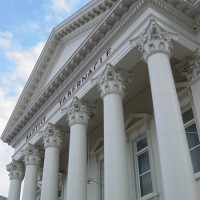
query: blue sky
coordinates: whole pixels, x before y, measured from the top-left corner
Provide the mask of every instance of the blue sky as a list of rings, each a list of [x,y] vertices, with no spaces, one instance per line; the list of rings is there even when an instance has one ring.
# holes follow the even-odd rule
[[[0,0],[0,135],[1,135],[8,120],[23,88],[47,39],[53,27],[57,25],[91,0],[43,0],[39,1],[33,0]],[[9,187],[9,180],[7,171],[5,170],[6,164],[9,164],[13,150],[12,148],[0,141],[0,195],[7,196]]]

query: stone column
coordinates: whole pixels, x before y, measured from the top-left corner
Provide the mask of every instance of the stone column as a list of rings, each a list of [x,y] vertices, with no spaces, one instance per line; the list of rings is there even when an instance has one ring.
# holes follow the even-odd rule
[[[44,142],[45,154],[43,172],[42,186],[41,193],[41,200],[55,200],[57,199],[58,191],[58,181],[59,161],[59,156],[62,143],[62,139],[60,130],[54,125],[50,123],[49,123],[45,131],[44,136]]]
[[[25,173],[24,184],[23,189],[22,200],[34,200],[36,199],[37,185],[38,171],[40,160],[40,153],[38,148],[33,146],[32,144],[28,144],[27,148],[26,149],[23,153],[24,155],[24,159],[26,167]]]
[[[200,86],[200,47],[198,48],[197,48],[194,54],[194,55],[182,62],[178,65],[176,66],[178,70],[180,70],[185,77],[186,77],[191,88],[192,95],[195,108],[195,110],[199,111],[200,109],[200,94],[199,90]],[[200,112],[196,112],[198,125],[200,125]]]
[[[139,48],[143,55],[144,59],[148,65],[151,89],[153,102],[155,119],[157,132],[158,143],[162,176],[164,195],[164,200],[197,200],[198,198],[191,161],[187,144],[181,113],[174,81],[169,60],[170,52],[170,48],[173,44],[173,36],[165,30],[160,27],[154,20],[151,20],[147,28],[139,40]]]
[[[123,107],[122,100],[124,95],[125,79],[122,74],[118,71],[114,69],[112,65],[108,64],[103,72],[99,77],[97,81],[99,87],[101,92],[101,96],[103,100],[104,108],[104,173],[104,190],[105,200],[130,200],[129,192],[128,169],[127,163],[126,144],[126,140],[124,124]]]
[[[21,184],[24,177],[24,166],[23,162],[19,161],[17,161],[13,159],[11,163],[10,164],[6,166],[6,168],[9,173],[10,180],[10,184],[8,196],[8,200],[19,200],[20,198]]]
[[[88,119],[89,117],[86,105],[82,104],[80,100],[79,99],[75,97],[72,102],[71,105],[64,111],[67,113],[70,129],[70,137],[69,154],[68,169],[67,192],[67,200],[87,200],[87,133]]]

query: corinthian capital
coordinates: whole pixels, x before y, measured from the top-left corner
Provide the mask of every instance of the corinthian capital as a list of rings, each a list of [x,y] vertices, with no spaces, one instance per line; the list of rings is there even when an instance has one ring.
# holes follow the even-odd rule
[[[74,124],[83,124],[88,125],[88,122],[91,115],[91,108],[89,108],[85,103],[84,105],[78,97],[74,97],[69,107],[67,107],[64,111],[66,115],[67,113],[67,118],[69,122],[69,126],[73,125]]]
[[[39,165],[40,161],[40,152],[38,148],[33,145],[29,143],[27,147],[23,152],[22,150],[22,153],[24,157],[25,165]]]
[[[161,52],[167,54],[169,57],[171,54],[170,48],[173,46],[173,40],[176,39],[177,39],[177,34],[174,34],[169,32],[158,25],[154,19],[151,19],[145,31],[137,38],[130,41],[131,44],[134,45],[135,41],[138,46],[139,52],[140,50],[143,55],[144,60],[147,61],[148,57],[153,54],[159,52]]]
[[[101,91],[101,95],[102,99],[105,95],[112,93],[116,93],[122,96],[123,98],[124,94],[124,90],[127,83],[132,79],[131,74],[126,74],[121,71],[115,69],[111,64],[107,64],[106,68],[105,69],[101,75],[95,80],[95,82],[98,86],[100,91]]]
[[[184,61],[183,61],[179,64],[175,67],[180,71],[181,71],[182,75],[186,77],[189,82],[192,82],[196,80],[200,77],[200,47],[198,48],[197,48],[193,56],[192,56],[188,58]]]
[[[45,148],[50,147],[55,147],[59,149],[61,148],[62,142],[62,137],[60,129],[53,124],[51,123],[49,123],[46,128],[43,137],[44,135],[44,146]]]
[[[24,165],[22,161],[17,161],[13,159],[11,163],[6,166],[6,168],[9,173],[10,180],[14,179],[18,179],[22,180],[24,177],[24,172],[25,170]]]

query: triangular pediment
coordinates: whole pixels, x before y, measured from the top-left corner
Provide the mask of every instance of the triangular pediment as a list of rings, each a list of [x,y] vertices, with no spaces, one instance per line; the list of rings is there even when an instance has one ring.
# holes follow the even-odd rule
[[[35,92],[31,98],[27,106],[27,107],[26,111],[30,105],[36,101],[36,100],[48,86],[49,84],[56,75],[57,74],[61,71],[66,62],[71,58],[78,48],[85,40],[90,34],[94,29],[97,26],[95,25],[95,26],[90,28],[86,30],[80,34],[75,35],[73,38],[69,37],[65,39],[61,40],[57,47],[57,48],[52,56],[51,60],[50,60],[48,65],[43,75],[37,85],[37,87],[35,90]]]
[[[67,58],[69,58],[76,52],[79,47],[89,36],[95,27],[99,25],[115,4],[116,4],[117,0],[107,0],[106,2],[103,0],[98,1],[94,0],[78,11],[73,15],[53,29],[31,74],[20,97],[1,137],[5,142],[10,143],[14,136],[13,132],[19,131],[30,119],[35,112],[40,109],[38,105],[44,102],[41,98],[45,98],[44,92],[48,87],[49,83],[51,83],[53,75],[58,73],[66,62]],[[25,120],[21,120],[27,117],[29,117]],[[17,129],[16,126],[20,126]]]
[[[38,60],[25,88],[7,125],[2,138],[5,142],[10,143],[13,139],[36,113],[59,88],[59,93],[64,92],[64,81],[67,79],[69,83],[74,77],[76,78],[80,76],[82,70],[88,68],[88,63],[90,64],[121,34],[125,32],[130,22],[142,12],[142,8],[149,3],[158,5],[153,1],[144,1],[147,3],[140,4],[140,1],[132,0],[96,0],[89,3],[85,10],[80,10],[76,15],[64,22],[54,29],[49,38],[39,59]],[[72,33],[74,35],[76,31],[76,36],[71,37]],[[88,27],[90,23],[94,25]],[[85,27],[84,31],[81,27]],[[71,78],[70,75],[74,75]]]

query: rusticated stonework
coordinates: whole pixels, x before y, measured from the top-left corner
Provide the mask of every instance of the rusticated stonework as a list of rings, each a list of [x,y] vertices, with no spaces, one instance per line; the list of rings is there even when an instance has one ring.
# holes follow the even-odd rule
[[[194,55],[189,58],[188,58],[183,62],[182,62],[178,65],[176,67],[180,72],[181,70],[182,75],[186,77],[189,82],[192,82],[198,79],[199,79],[200,75],[200,47],[198,48],[197,48],[194,54]]]
[[[105,69],[101,75],[95,80],[94,79],[95,84],[97,84],[101,93],[101,94],[102,99],[105,95],[112,93],[115,93],[120,94],[123,98],[124,94],[124,90],[126,85],[132,78],[131,74],[126,74],[119,70],[116,70],[111,64],[107,64],[106,68]]]
[[[51,147],[55,147],[59,149],[61,148],[62,142],[62,135],[60,129],[53,124],[51,123],[49,123],[46,128],[44,134],[44,148]]]
[[[22,161],[18,161],[13,159],[11,163],[6,166],[6,168],[9,173],[10,180],[14,179],[18,179],[22,180],[24,178],[24,174],[25,170],[24,163]]]
[[[154,19],[151,19],[149,24],[145,31],[136,39],[131,40],[130,43],[132,44],[136,42],[138,46],[138,49],[143,55],[144,60],[147,61],[148,57],[153,54],[159,52],[166,53],[169,57],[171,54],[170,48],[174,47],[173,46],[173,41],[175,38],[175,34],[170,33],[166,30],[159,26]]]
[[[26,149],[22,152],[24,157],[25,165],[39,165],[40,163],[40,152],[38,148],[33,145],[29,143]]]
[[[90,117],[90,113],[89,113],[87,105],[82,103],[80,99],[76,97],[74,97],[70,105],[70,106],[65,109],[65,113],[67,114],[67,118],[69,122],[69,126],[73,125],[74,124],[78,124],[76,123],[88,125],[88,121]]]

